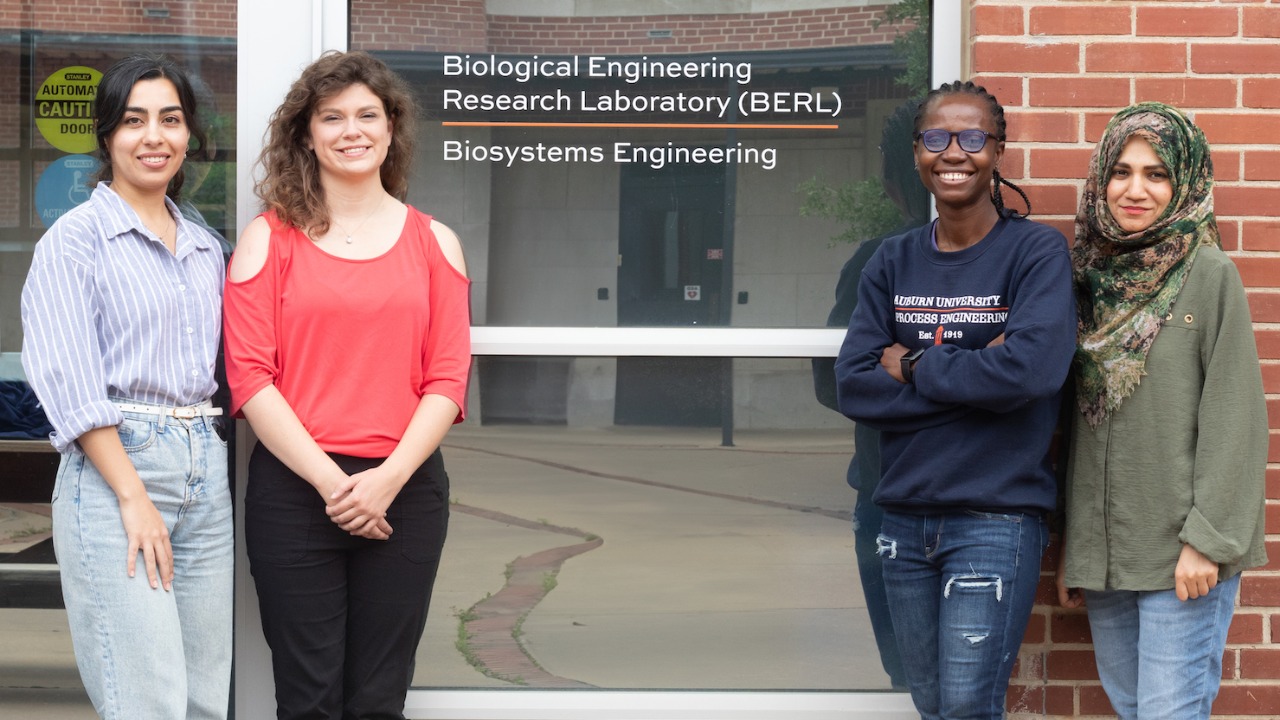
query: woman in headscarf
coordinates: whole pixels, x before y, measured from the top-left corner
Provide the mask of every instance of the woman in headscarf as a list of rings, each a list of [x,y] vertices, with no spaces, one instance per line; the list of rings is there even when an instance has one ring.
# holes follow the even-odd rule
[[[1099,675],[1119,718],[1208,718],[1221,676],[1221,661],[1242,570],[1266,563],[1263,520],[1268,427],[1261,376],[1245,292],[1235,265],[1222,251],[1212,203],[1212,161],[1203,132],[1174,107],[1148,101],[1117,112],[1094,153],[1077,217],[1073,263],[1080,329],[1075,368],[1077,410],[1073,424],[1063,552],[1058,571],[1058,597],[1065,607],[1087,606]]]

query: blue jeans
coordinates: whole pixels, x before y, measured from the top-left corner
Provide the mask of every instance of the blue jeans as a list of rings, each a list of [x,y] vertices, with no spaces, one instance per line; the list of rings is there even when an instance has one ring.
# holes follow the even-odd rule
[[[878,542],[891,614],[912,699],[923,720],[997,719],[1003,717],[1008,680],[1033,606],[1047,534],[1044,519],[1038,514],[963,511],[919,516],[886,511]]]
[[[1102,683],[1115,711],[1122,720],[1152,719],[1171,720],[1208,718],[1220,684],[1222,659],[1240,580],[1238,574],[1212,588],[1208,594],[1185,602],[1178,600],[1174,590],[1142,592],[1132,591],[1085,591],[1085,597],[1094,644],[1096,661]]]
[[[53,536],[71,635],[82,680],[98,714],[105,720],[220,720],[227,717],[232,650],[233,520],[227,469],[227,450],[212,424],[224,422],[219,418],[176,419],[127,412],[118,430],[123,444],[170,533],[175,573],[171,592],[151,588],[139,554],[136,577],[127,577],[127,542],[116,495],[86,456],[76,450],[62,457],[53,495]]]
[[[897,691],[906,687],[898,643],[893,628],[886,591],[881,559],[877,552],[876,539],[880,533],[883,512],[872,500],[874,484],[870,490],[859,490],[854,510],[852,523],[855,540],[855,552],[859,576],[882,667],[889,678],[891,687]]]

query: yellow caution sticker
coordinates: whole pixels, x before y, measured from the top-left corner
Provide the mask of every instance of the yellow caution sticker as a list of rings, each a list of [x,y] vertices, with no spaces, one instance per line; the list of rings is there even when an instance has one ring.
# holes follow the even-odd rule
[[[69,66],[55,71],[41,84],[34,101],[35,124],[46,141],[59,150],[69,153],[90,153],[96,149],[96,141],[93,129],[92,112],[97,89],[102,73],[92,68],[83,66]]]

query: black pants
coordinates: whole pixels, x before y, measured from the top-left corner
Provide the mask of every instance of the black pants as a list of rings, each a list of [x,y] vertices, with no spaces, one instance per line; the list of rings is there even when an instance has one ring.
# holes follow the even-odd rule
[[[415,653],[424,629],[431,593],[445,539],[448,519],[448,481],[440,451],[435,452],[413,475],[387,510],[393,532],[385,542],[352,536],[335,525],[324,512],[325,503],[316,490],[259,444],[252,453],[247,484],[245,526],[247,555],[257,591],[265,637],[271,650],[278,718],[292,720],[402,720],[405,698],[412,678]],[[330,454],[349,475],[380,464],[381,460]]]

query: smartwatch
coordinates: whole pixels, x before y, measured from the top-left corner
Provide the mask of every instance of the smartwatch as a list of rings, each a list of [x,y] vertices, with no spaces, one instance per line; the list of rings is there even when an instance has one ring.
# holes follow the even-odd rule
[[[921,357],[925,350],[924,348],[918,348],[903,355],[900,359],[900,367],[902,376],[905,383],[913,383],[913,364]]]

